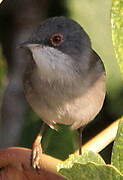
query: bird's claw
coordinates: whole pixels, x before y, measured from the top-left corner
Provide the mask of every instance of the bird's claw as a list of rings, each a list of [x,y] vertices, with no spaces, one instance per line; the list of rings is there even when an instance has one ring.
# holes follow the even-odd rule
[[[33,146],[32,155],[32,164],[33,168],[34,168],[37,169],[35,168],[40,169],[40,155],[42,154],[42,150],[41,145],[35,145]]]

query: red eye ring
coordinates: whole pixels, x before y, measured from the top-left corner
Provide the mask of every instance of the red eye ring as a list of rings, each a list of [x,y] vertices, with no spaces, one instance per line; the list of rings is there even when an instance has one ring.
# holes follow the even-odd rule
[[[52,34],[50,38],[50,43],[54,46],[59,46],[63,41],[63,34],[59,33],[54,33],[56,34]]]

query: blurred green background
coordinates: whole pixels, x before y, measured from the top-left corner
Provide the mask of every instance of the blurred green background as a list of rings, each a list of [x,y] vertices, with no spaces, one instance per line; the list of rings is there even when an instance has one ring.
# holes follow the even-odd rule
[[[77,0],[79,1],[73,0],[58,0],[60,1],[53,0],[49,0],[48,3],[49,4],[47,13],[47,17],[63,15],[71,18],[75,20],[82,25],[85,30],[89,35],[91,39],[93,49],[98,53],[104,63],[106,69],[107,79],[107,93],[106,98],[103,109],[95,120],[90,124],[86,127],[83,136],[83,143],[85,142],[122,115],[123,111],[122,112],[123,102],[123,95],[122,90],[123,88],[119,68],[114,52],[112,43],[111,24],[111,16],[110,18],[112,1],[110,0],[105,0],[101,1],[97,0]],[[57,132],[48,128],[48,129],[43,140],[43,145],[45,152],[57,158],[64,159],[78,147],[77,132],[71,132],[66,126],[61,126],[60,130]],[[20,140],[17,145],[21,146],[30,147],[40,128],[41,124],[40,118],[29,108],[28,109],[25,116],[24,126],[22,131]],[[6,87],[7,79],[7,67],[5,58],[0,49],[0,103],[2,103],[2,98]],[[105,149],[103,155],[108,162],[109,158],[111,147],[109,150]]]

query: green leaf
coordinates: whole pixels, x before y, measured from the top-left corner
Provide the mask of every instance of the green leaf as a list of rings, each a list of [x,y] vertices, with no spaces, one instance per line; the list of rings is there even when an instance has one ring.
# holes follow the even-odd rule
[[[64,176],[66,178],[70,180],[123,180],[123,177],[118,170],[114,167],[110,165],[100,165],[93,163],[90,162],[90,163],[85,164],[75,163],[71,168],[65,169],[66,168],[60,169],[60,174]]]
[[[112,7],[111,16],[112,32],[112,38],[115,51],[115,52],[118,62],[119,65],[122,73],[123,73],[123,0],[113,0]]]
[[[123,118],[122,118],[119,124],[119,125],[116,138],[114,143],[112,155],[112,165],[114,165],[117,169],[118,167],[118,169],[123,175]]]
[[[84,164],[90,162],[94,162],[100,164],[105,164],[105,163],[101,156],[97,153],[90,151],[86,150],[85,152],[83,149],[82,154],[83,155],[77,155],[73,154],[69,156],[69,158],[62,163],[58,164],[57,168],[58,170],[64,167],[65,168],[70,168],[72,167],[74,163],[79,163]]]
[[[57,168],[58,168],[59,173],[66,178],[70,180],[123,180],[123,176],[115,167],[110,165],[106,165],[104,161],[99,154],[89,151],[85,150],[82,155],[70,155],[69,159],[68,159],[62,163],[59,164]]]

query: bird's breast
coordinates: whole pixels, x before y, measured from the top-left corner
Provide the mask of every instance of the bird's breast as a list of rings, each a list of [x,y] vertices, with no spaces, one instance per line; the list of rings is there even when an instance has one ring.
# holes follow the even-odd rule
[[[51,125],[55,123],[59,123],[63,124],[72,125],[72,129],[76,129],[86,124],[90,121],[97,115],[101,108],[104,100],[105,94],[105,84],[104,75],[100,76],[97,80],[90,85],[90,87],[86,87],[86,85],[79,83],[81,82],[77,82],[74,84],[63,84],[56,82],[51,82],[40,80],[42,79],[36,75],[38,74],[33,73],[30,77],[30,82],[29,79],[25,83],[25,90],[26,96],[28,100],[32,107],[35,111],[42,119],[44,121],[49,125]]]

